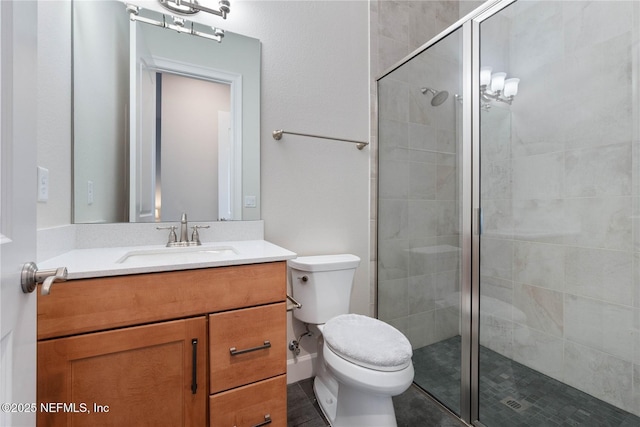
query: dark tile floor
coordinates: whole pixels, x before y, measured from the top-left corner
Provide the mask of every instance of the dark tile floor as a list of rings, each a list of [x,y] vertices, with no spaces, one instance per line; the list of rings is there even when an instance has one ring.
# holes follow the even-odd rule
[[[413,385],[403,394],[393,398],[398,427],[420,427],[424,426],[461,427],[466,425],[447,412],[443,410],[422,392]],[[288,427],[323,427],[329,425],[314,398],[312,378],[288,385]]]
[[[533,427],[552,426],[586,426],[636,427],[640,426],[640,418],[624,411],[481,346],[480,353],[480,421],[487,426],[498,427],[529,426]],[[455,412],[459,412],[460,380],[460,336],[429,346],[414,350],[413,361],[416,373],[414,379],[415,383],[423,386],[439,400]]]

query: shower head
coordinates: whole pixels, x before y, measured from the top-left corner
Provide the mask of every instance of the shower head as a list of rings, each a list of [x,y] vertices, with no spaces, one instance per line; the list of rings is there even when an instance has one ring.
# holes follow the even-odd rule
[[[450,94],[446,91],[437,91],[433,89],[426,87],[424,87],[420,89],[422,93],[425,94],[428,92],[432,94],[433,96],[431,103],[432,106],[438,106],[445,102]]]

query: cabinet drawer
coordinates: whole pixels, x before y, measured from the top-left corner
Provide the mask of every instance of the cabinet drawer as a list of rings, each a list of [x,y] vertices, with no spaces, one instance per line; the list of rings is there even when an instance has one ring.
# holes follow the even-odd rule
[[[265,425],[272,427],[286,427],[287,420],[286,374],[211,396],[209,401],[210,417],[210,427],[251,427]],[[270,419],[271,423],[266,424]]]
[[[286,262],[270,263],[132,275],[72,280],[55,285],[50,295],[42,297],[38,290],[38,339],[50,338],[200,315],[226,310],[278,302],[286,300]]]
[[[213,314],[209,316],[210,391],[214,393],[260,380],[286,373],[286,303],[278,303],[268,305]],[[269,341],[270,346],[265,345],[265,341]]]

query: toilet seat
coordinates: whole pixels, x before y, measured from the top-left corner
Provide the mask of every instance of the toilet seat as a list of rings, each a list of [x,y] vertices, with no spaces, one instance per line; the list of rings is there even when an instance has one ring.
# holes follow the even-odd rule
[[[361,367],[381,371],[400,371],[411,364],[412,348],[407,338],[398,330],[385,322],[366,316],[355,314],[343,314],[329,320],[321,330],[328,347],[339,356]]]

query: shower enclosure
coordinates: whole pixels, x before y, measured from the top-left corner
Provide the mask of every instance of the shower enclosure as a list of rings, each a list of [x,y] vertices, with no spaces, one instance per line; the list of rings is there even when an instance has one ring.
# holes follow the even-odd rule
[[[414,347],[415,383],[465,421],[486,426],[598,425],[627,426],[640,424],[640,1],[502,1],[488,2],[433,39],[378,79],[378,317],[404,331]]]

